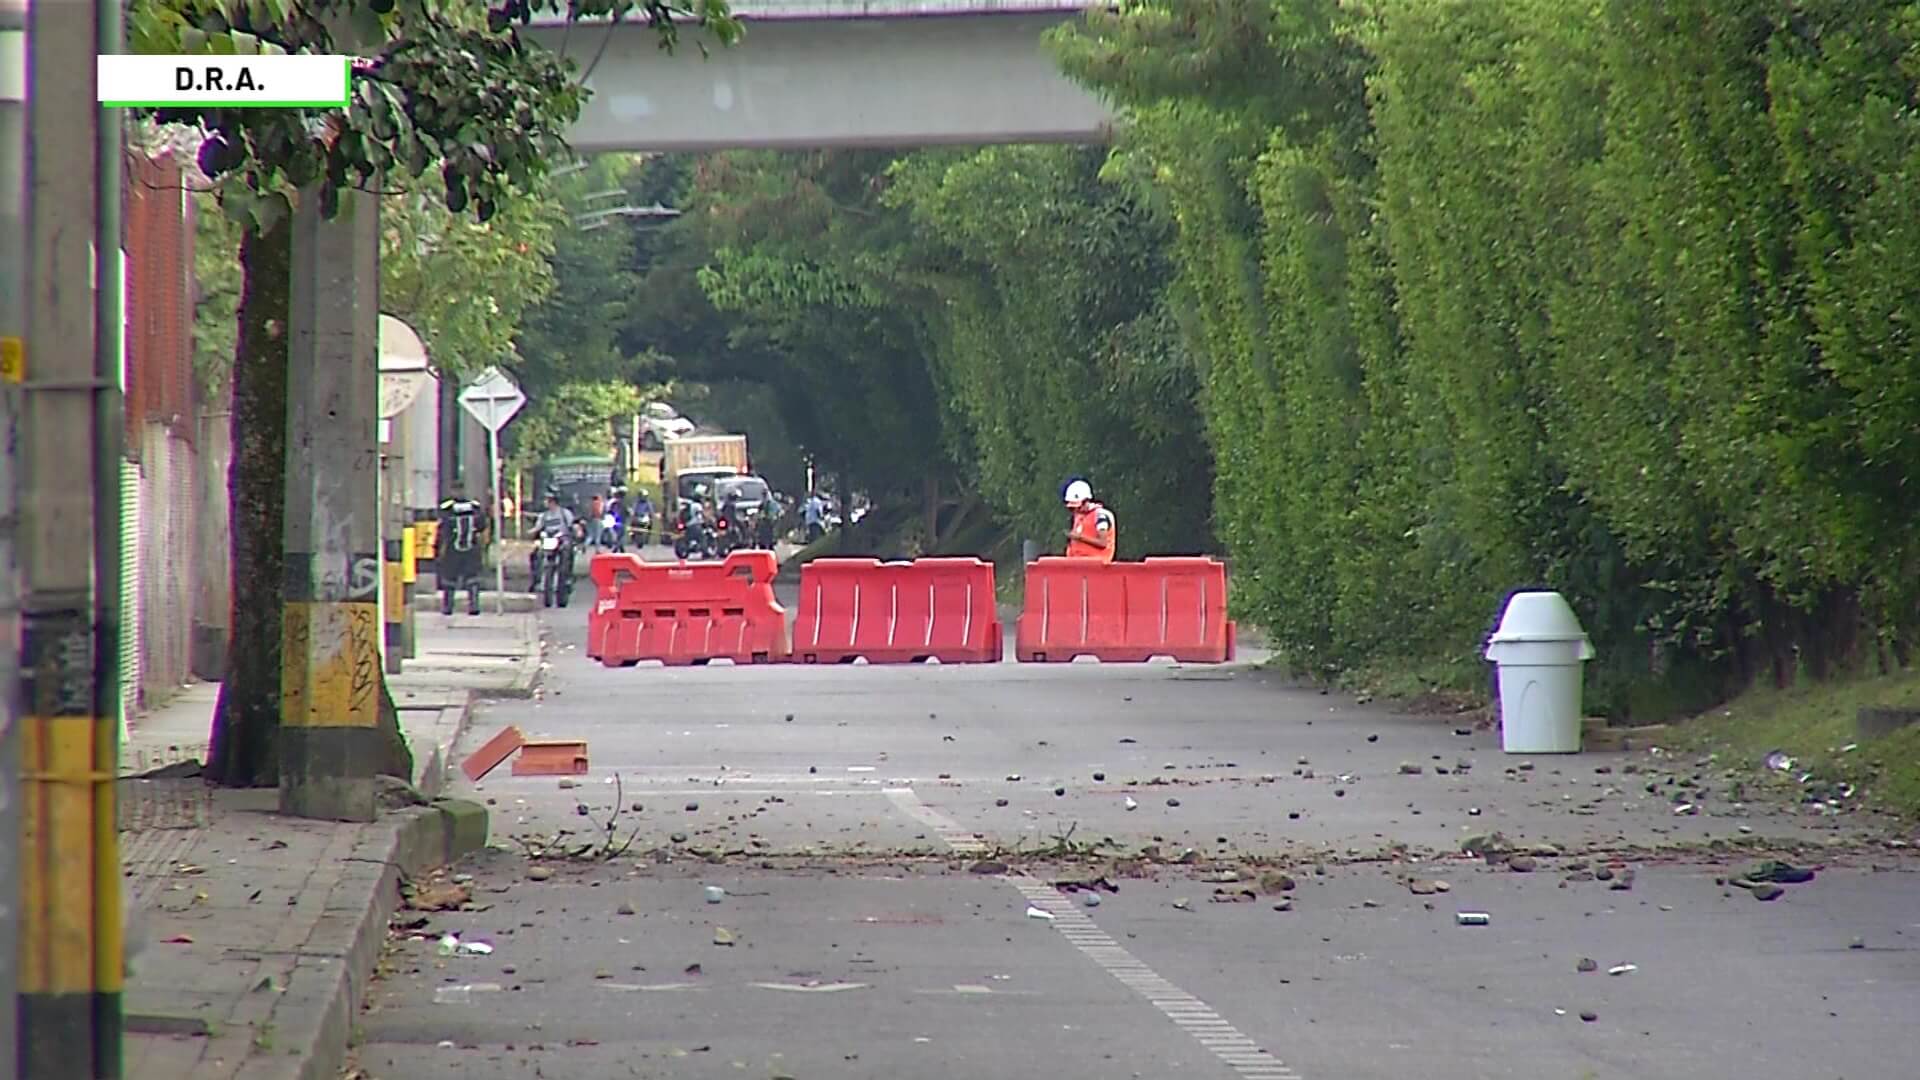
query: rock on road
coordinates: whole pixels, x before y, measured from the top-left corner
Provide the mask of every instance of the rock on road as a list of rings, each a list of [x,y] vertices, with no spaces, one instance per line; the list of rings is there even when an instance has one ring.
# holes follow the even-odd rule
[[[1684,1079],[1909,1076],[1920,1006],[1920,868],[1874,824],[1732,803],[1697,764],[1635,753],[1511,759],[1488,733],[1457,734],[1451,718],[1397,716],[1242,669],[1164,665],[796,666],[603,669],[583,659],[584,605],[551,617],[551,669],[537,700],[487,705],[459,748],[466,754],[501,726],[589,741],[593,772],[568,783],[496,772],[470,793],[492,805],[496,850],[474,862],[468,910],[413,914],[396,940],[359,1029],[358,1066],[373,1080],[740,1077],[1111,1080],[1115,1077]],[[1760,857],[1732,846],[1765,842],[1820,872],[1769,904],[1717,880]],[[566,829],[589,841],[616,807],[618,859],[529,859],[523,848]],[[1532,871],[1460,854],[1462,837],[1498,833]],[[488,955],[438,956],[435,939],[445,932],[493,946]],[[1056,881],[1104,876],[1117,891],[1061,891]],[[1460,911],[1487,912],[1487,926],[1458,926]]]

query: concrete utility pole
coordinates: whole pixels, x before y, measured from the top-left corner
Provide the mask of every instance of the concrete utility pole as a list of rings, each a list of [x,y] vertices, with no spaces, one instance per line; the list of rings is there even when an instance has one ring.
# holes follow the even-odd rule
[[[22,746],[23,812],[19,996],[20,1073],[24,1078],[118,1078],[121,1066],[122,931],[114,781],[118,763],[119,477],[123,432],[119,311],[121,134],[118,115],[96,105],[95,56],[120,51],[122,9],[112,0],[39,0],[29,11],[27,57],[26,229],[28,250],[26,345],[21,359],[20,502],[33,510],[18,519],[25,587],[20,649],[25,712]]]
[[[342,193],[336,219],[322,219],[316,191],[301,192],[295,212],[292,243],[286,541],[287,579],[281,731],[279,738],[281,811],[298,817],[371,822],[376,815],[375,780],[387,746],[378,725],[383,697],[383,621],[379,601],[381,578],[378,413],[378,197],[351,190]]]
[[[0,1077],[11,1077],[18,1055],[16,1008],[20,909],[20,808],[19,588],[16,540],[18,524],[16,440],[26,324],[25,159],[25,6],[21,0],[0,0],[0,647],[0,820],[8,831],[0,836]]]

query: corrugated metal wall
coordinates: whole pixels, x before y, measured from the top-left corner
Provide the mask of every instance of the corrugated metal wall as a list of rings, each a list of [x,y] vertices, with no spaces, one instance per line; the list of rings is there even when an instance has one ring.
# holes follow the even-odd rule
[[[189,679],[194,607],[198,509],[196,382],[193,369],[192,318],[194,296],[192,203],[179,162],[169,155],[132,154],[126,189],[127,313],[126,446],[131,459],[127,495],[123,619],[133,630],[132,687],[123,689],[130,708],[153,703]]]
[[[137,712],[141,704],[142,614],[140,539],[144,531],[141,470],[137,462],[123,462],[121,492],[121,560],[122,614],[119,638],[120,662],[120,697],[123,720]]]

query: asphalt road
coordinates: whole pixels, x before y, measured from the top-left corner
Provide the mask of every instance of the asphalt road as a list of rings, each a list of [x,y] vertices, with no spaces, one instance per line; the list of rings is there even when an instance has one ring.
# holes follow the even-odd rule
[[[1714,765],[1646,753],[1508,758],[1493,735],[1298,689],[1255,671],[1166,665],[601,668],[583,660],[584,608],[553,618],[551,664],[541,698],[486,707],[461,747],[468,753],[501,725],[589,742],[593,772],[571,783],[494,773],[473,794],[493,804],[497,850],[474,864],[470,910],[428,914],[399,936],[361,1026],[360,1066],[375,1080],[644,1077],[938,1078],[1291,1077],[1571,1080],[1909,1076],[1920,1044],[1920,868],[1877,821],[1810,811],[1733,790]],[[1750,864],[1764,846],[1819,872],[1771,903],[1715,880]],[[1530,873],[1460,854],[1462,838],[1495,833],[1522,851],[1544,845]],[[626,854],[611,860],[526,857],[546,845],[603,842],[608,817]],[[440,957],[434,940],[445,931],[494,946],[490,955]],[[1118,891],[1061,891],[1054,883],[1104,875]],[[1486,926],[1459,926],[1458,912],[1486,912]]]

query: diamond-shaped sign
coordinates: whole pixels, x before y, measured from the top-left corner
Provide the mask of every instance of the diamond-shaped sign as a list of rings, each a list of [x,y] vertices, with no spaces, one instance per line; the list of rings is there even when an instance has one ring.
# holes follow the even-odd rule
[[[489,431],[498,432],[507,424],[525,403],[526,397],[511,377],[496,367],[488,367],[458,396],[462,407]]]

